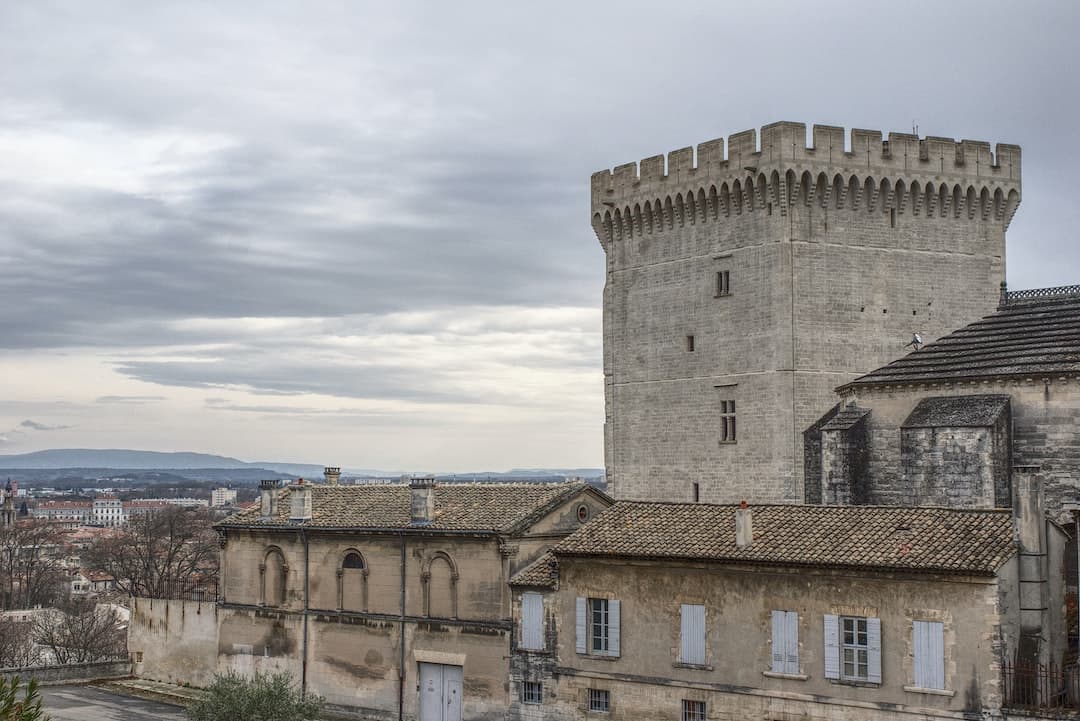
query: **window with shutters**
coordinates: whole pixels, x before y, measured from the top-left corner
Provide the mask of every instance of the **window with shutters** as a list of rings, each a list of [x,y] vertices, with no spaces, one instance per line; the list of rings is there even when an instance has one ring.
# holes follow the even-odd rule
[[[794,611],[773,610],[772,615],[772,656],[771,671],[778,674],[793,675],[799,675],[798,618],[798,613]]]
[[[944,630],[943,623],[930,621],[914,621],[912,632],[913,664],[913,684],[916,689],[945,690],[944,657]]]
[[[588,689],[588,706],[590,711],[603,712],[610,712],[610,690]]]
[[[881,683],[881,641],[880,618],[826,615],[824,632],[825,640],[825,678],[855,682]]]
[[[538,593],[527,592],[521,595],[521,625],[520,648],[530,650],[542,650],[546,647],[544,641],[543,604],[543,596]]]
[[[680,608],[680,644],[679,663],[703,666],[706,662],[706,653],[705,606],[694,604],[682,604]]]
[[[587,598],[579,597],[576,601],[576,653],[616,657],[620,656],[620,604],[618,600],[602,598]]]

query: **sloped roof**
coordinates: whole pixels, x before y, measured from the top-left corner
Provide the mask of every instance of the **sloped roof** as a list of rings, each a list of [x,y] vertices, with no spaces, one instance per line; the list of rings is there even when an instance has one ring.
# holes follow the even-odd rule
[[[842,387],[848,388],[873,385],[1054,375],[1080,373],[1080,286],[1011,293],[997,311],[889,364],[856,379]]]
[[[960,427],[984,427],[993,426],[1010,403],[1010,397],[1006,395],[962,395],[960,396],[924,398],[916,406],[902,424],[901,428]]]
[[[513,576],[510,581],[511,586],[555,589],[558,578],[558,560],[550,551],[544,553],[536,560]]]
[[[411,494],[408,484],[309,485],[312,495],[312,519],[302,522],[289,522],[290,492],[287,488],[279,491],[277,514],[271,518],[261,518],[259,506],[239,511],[218,523],[218,527],[307,527],[333,529],[415,529],[455,531],[510,532],[526,525],[563,501],[582,491],[589,490],[600,494],[585,483],[449,483],[435,485],[434,521],[421,526],[411,524]]]
[[[838,411],[830,420],[821,427],[821,431],[838,430],[848,430],[856,424],[860,420],[870,413],[870,409],[853,406],[846,406]]]
[[[979,510],[918,507],[781,505],[751,506],[754,543],[742,549],[735,545],[735,505],[638,502],[623,501],[617,503],[552,548],[556,556],[577,556],[697,560],[729,563],[836,567],[991,575],[1014,553],[1012,520],[1009,510]]]

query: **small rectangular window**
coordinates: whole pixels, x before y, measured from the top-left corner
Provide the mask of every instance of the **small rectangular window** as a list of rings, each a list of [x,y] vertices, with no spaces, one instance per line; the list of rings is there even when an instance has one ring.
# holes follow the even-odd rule
[[[588,689],[588,703],[590,711],[605,712],[610,712],[610,693],[608,690],[592,689]]]
[[[576,601],[576,652],[580,654],[592,654],[616,657],[620,656],[620,601],[613,599],[579,597]]]
[[[609,645],[609,604],[608,599],[594,599],[589,599],[590,613],[590,651],[598,653],[604,653],[608,651]]]
[[[682,700],[682,721],[706,721],[707,717],[706,710],[706,703],[703,701],[685,700]]]
[[[726,296],[730,294],[730,278],[729,271],[725,270],[716,272],[715,287],[715,297]]]
[[[700,485],[697,481],[692,484],[693,492],[693,502],[696,503],[700,502]]]
[[[725,443],[732,443],[736,442],[736,425],[735,400],[722,400],[720,403],[720,418],[721,422],[720,433],[720,442]]]
[[[693,352],[695,349],[695,335],[686,335],[686,350],[689,352]]]
[[[841,677],[850,680],[867,680],[869,675],[869,649],[867,623],[867,618],[849,617],[842,617],[841,622]]]
[[[535,682],[525,681],[522,685],[522,703],[529,704],[542,704],[542,682]]]

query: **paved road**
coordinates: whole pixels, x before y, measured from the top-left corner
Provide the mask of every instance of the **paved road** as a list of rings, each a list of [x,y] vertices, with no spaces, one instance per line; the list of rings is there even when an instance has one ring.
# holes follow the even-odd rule
[[[54,721],[179,721],[185,718],[182,709],[171,705],[114,694],[98,689],[82,686],[53,686],[42,688],[43,706]]]

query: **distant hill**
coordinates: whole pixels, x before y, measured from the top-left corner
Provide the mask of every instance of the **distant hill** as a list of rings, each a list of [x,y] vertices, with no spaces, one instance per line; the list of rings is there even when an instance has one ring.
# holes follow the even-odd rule
[[[26,454],[0,455],[0,469],[47,469],[80,468],[156,470],[201,469],[263,469],[291,475],[300,475],[314,478],[322,475],[323,467],[318,465],[268,462],[250,463],[229,457],[191,452],[161,452],[120,449],[50,449]]]
[[[303,477],[315,480],[322,478],[322,465],[273,462],[246,462],[235,458],[194,452],[162,452],[121,449],[51,449],[25,454],[0,455],[0,475],[47,477],[56,477],[56,474],[28,474],[27,471],[52,471],[68,469],[83,471],[83,477],[103,477],[118,475],[113,471],[171,471],[182,477],[208,479],[226,478],[251,480],[278,475],[295,478]],[[587,479],[603,477],[604,469],[588,468],[567,469],[545,468],[541,469],[514,469],[507,471],[481,471],[465,473],[437,473],[438,478],[448,480],[553,480],[568,476],[577,476]],[[404,472],[370,469],[343,468],[344,475],[363,478],[396,478]]]

